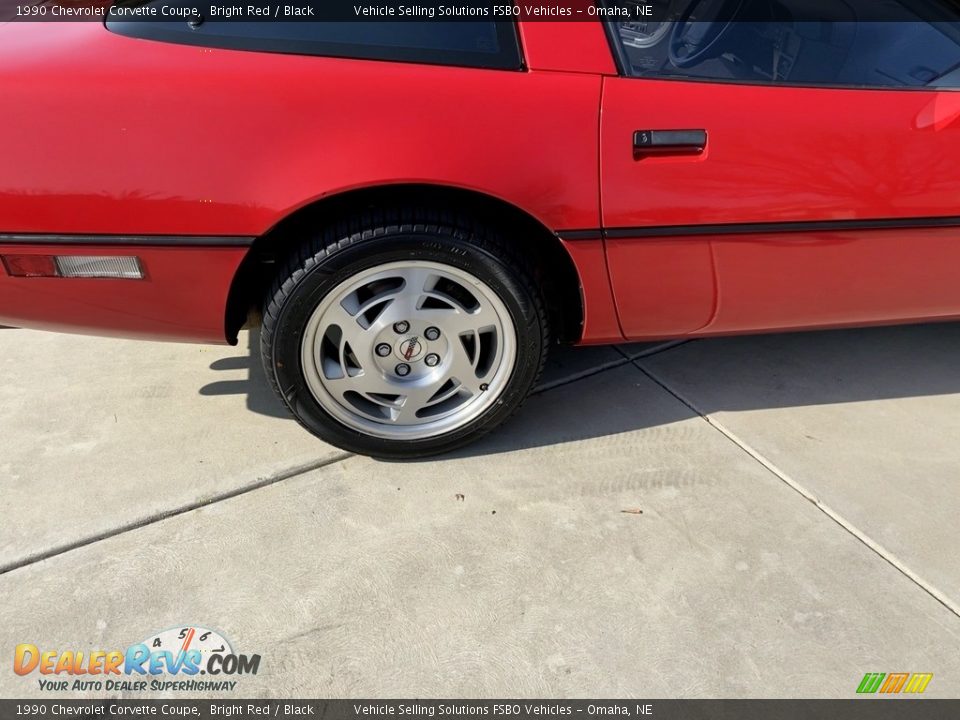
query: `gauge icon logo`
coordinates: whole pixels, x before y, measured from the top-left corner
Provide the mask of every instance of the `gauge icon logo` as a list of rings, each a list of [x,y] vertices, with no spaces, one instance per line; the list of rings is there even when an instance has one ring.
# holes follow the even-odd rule
[[[212,654],[233,654],[232,644],[218,631],[202,626],[193,625],[166,629],[147,638],[143,642],[152,652],[161,651],[170,651],[173,655],[184,654],[190,651],[199,651],[203,666]]]
[[[235,652],[233,644],[220,631],[201,625],[185,624],[155,633],[129,651],[125,666],[134,668],[138,672],[148,671],[153,675],[161,673],[216,676],[257,674],[260,662],[260,654],[244,654]]]

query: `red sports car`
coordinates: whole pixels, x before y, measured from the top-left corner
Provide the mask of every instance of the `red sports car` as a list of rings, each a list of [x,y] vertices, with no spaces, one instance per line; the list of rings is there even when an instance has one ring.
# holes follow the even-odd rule
[[[6,23],[0,31],[0,325],[210,343],[234,343],[241,326],[261,324],[262,361],[280,398],[305,428],[339,447],[384,457],[420,456],[452,449],[496,427],[515,411],[536,381],[553,342],[596,343],[959,318],[960,293],[960,27],[952,4],[938,0],[837,0],[828,19],[811,17],[808,0],[684,0],[667,22],[614,15],[631,3],[580,3],[590,21],[515,19],[508,4],[471,18],[337,22],[221,22],[164,0],[126,4],[168,20],[146,22],[119,13],[102,22]]]

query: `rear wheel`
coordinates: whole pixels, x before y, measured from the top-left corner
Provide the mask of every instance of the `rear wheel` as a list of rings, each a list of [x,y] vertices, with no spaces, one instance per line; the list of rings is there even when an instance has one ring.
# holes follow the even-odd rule
[[[291,259],[272,289],[265,307],[261,350],[267,375],[291,412],[309,430],[330,443],[355,452],[393,458],[415,457],[443,452],[472,441],[502,423],[520,406],[542,371],[548,339],[547,315],[535,281],[535,268],[529,267],[499,234],[467,218],[433,212],[408,210],[385,215],[365,215],[327,230],[306,244],[301,256]]]

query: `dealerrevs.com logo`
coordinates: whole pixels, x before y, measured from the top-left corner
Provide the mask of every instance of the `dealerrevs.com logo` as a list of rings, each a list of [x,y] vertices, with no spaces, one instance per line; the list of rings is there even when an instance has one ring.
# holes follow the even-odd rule
[[[13,668],[16,674],[22,676],[38,675],[37,681],[41,690],[56,692],[92,691],[121,692],[164,691],[233,691],[237,684],[236,676],[254,675],[258,672],[261,658],[259,654],[237,654],[227,639],[216,631],[200,626],[185,626],[162,631],[122,650],[63,650],[43,648],[35,644],[23,643],[15,647]]]

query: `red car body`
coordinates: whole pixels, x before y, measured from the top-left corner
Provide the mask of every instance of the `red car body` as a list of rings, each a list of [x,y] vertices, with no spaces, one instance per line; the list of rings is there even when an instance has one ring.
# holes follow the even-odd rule
[[[576,269],[583,314],[577,341],[584,343],[960,318],[960,220],[954,207],[960,195],[960,96],[949,92],[782,87],[620,77],[601,22],[518,22],[524,70],[495,70],[216,49],[133,38],[110,32],[101,23],[9,24],[0,29],[0,89],[0,255],[136,255],[145,273],[144,280],[14,277],[0,270],[0,324],[113,335],[215,343],[234,342],[239,325],[230,312],[231,303],[254,304],[257,298],[238,298],[237,276],[248,253],[271,242],[271,230],[301,211],[362,193],[412,187],[451,191],[520,213],[548,231]],[[638,128],[706,128],[709,140],[702,154],[639,157],[633,152],[632,135]]]

